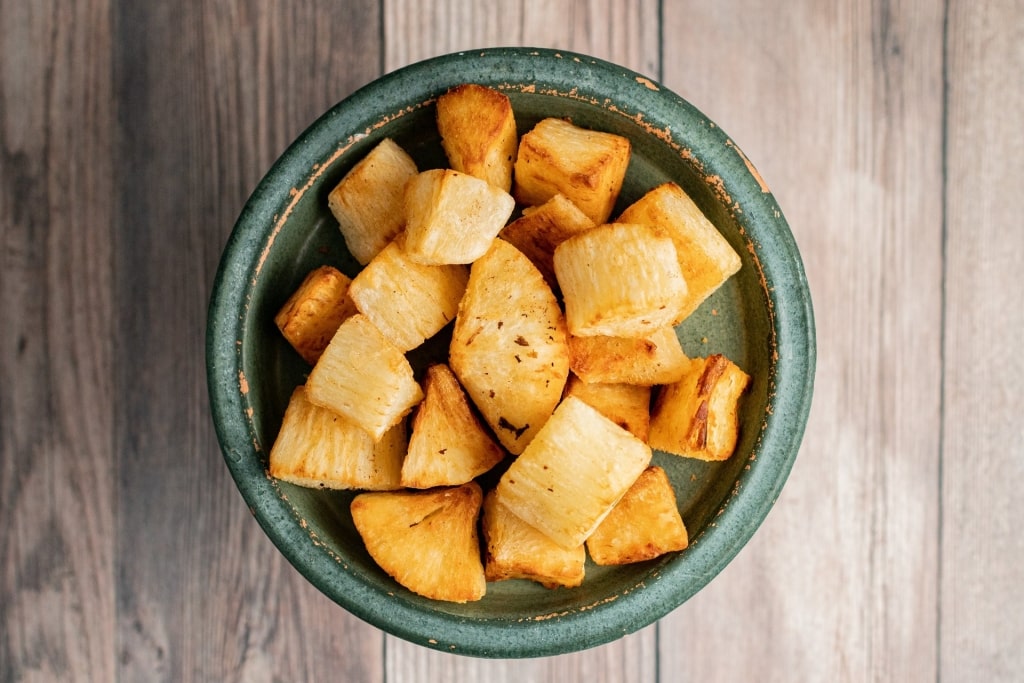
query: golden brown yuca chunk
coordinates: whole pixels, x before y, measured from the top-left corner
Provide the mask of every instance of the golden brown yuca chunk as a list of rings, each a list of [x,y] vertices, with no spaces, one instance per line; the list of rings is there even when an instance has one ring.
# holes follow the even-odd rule
[[[307,396],[311,402],[330,409],[364,429],[376,440],[380,440],[387,431],[401,420],[424,397],[405,356],[363,314],[357,314],[344,321],[307,378]]]
[[[642,337],[680,321],[687,288],[677,259],[673,242],[664,232],[650,226],[612,223],[599,226],[568,239],[557,247],[554,257],[554,268],[564,299],[568,328],[571,334],[585,336]]]
[[[555,248],[566,239],[595,226],[594,222],[562,194],[557,194],[540,206],[523,209],[523,216],[510,223],[502,230],[499,236],[511,243],[526,255],[540,271],[548,283],[553,289],[557,287],[557,280],[554,273],[553,256]]]
[[[518,136],[512,107],[508,97],[499,91],[477,84],[463,84],[453,88],[437,99],[436,119],[443,146],[452,169],[478,177],[507,192],[511,190],[512,170],[518,144]]]
[[[689,360],[682,348],[674,329],[670,327],[661,327],[647,336],[630,338],[599,336],[582,337],[569,335],[570,368],[585,382],[624,383],[650,386],[675,382],[682,377],[689,365]]]
[[[355,305],[348,294],[351,279],[332,266],[325,265],[311,271],[284,304],[275,317],[275,323],[285,338],[307,363],[313,366],[330,341],[341,322],[356,312]]]
[[[669,552],[685,549],[688,544],[688,535],[677,506],[674,490],[664,470],[656,466],[650,466],[643,472],[614,508],[586,541],[586,548],[594,562],[599,565],[620,565],[652,559]]]
[[[317,406],[308,401],[304,387],[300,386],[294,390],[269,457],[269,470],[272,477],[305,487],[338,489],[392,490],[400,488],[400,472],[406,449],[406,429],[403,422],[393,426],[378,443],[362,429],[328,409]]]
[[[336,218],[351,255],[364,266],[401,231],[405,224],[404,203],[404,190],[406,183],[418,172],[415,162],[399,145],[389,138],[385,138],[351,169],[328,196],[328,206]]]
[[[571,549],[583,543],[650,462],[652,452],[647,445],[579,399],[568,396],[501,478],[496,489],[501,500],[512,513],[540,531],[564,548]]]
[[[624,211],[619,218],[620,222],[653,225],[664,229],[672,237],[687,286],[683,316],[689,316],[703,301],[732,275],[740,269],[741,263],[740,257],[725,238],[706,217],[685,191],[675,183],[669,182],[654,188]]]
[[[738,405],[741,396],[749,385],[750,377],[731,361],[719,354],[692,360],[688,371],[680,381],[660,388],[652,409],[649,442],[652,448],[682,456],[708,460],[725,460],[734,452],[739,430]]]
[[[493,489],[484,497],[482,524],[485,548],[485,576],[488,581],[500,581],[508,579],[527,579],[540,583],[548,588],[579,586],[584,581],[586,553],[583,544],[571,549],[563,548],[539,531],[514,515],[501,502]]]
[[[585,129],[562,119],[545,118],[521,138],[514,168],[515,180],[513,193],[518,201],[526,205],[539,205],[561,192],[597,224],[607,222],[621,189],[630,158],[631,146],[627,138],[610,133]]]
[[[353,521],[370,555],[377,564],[400,584],[413,592],[432,599],[461,603],[479,600],[485,594],[486,586],[477,531],[477,522],[482,502],[482,492],[478,484],[470,482],[462,486],[421,491],[372,492],[357,495],[350,504]]]
[[[404,352],[416,348],[439,331],[454,318],[468,280],[469,268],[463,265],[424,265],[412,260],[402,248],[403,235],[399,235],[396,239],[375,256],[353,281],[349,291],[358,309],[397,347]]]
[[[560,399],[568,373],[568,356],[564,317],[552,292],[539,272],[525,256],[509,243],[496,239],[490,250],[472,265],[469,282],[457,316],[450,348],[450,365],[468,394],[503,446],[513,454],[520,454],[551,414]]]
[[[485,253],[514,210],[515,201],[507,192],[479,178],[449,169],[432,169],[416,175],[406,186],[405,199],[406,233],[405,250],[413,260],[427,264],[469,264]]]
[[[447,365],[435,364],[427,368],[423,385],[425,397],[414,416],[408,450],[401,471],[401,482],[403,486],[420,489],[441,486],[460,485],[489,470],[504,458],[504,452],[489,434],[473,412],[462,388]]]
[[[565,396],[574,396],[596,409],[603,415],[641,440],[646,441],[649,429],[651,386],[616,383],[586,383],[575,375],[570,374],[565,391]]]

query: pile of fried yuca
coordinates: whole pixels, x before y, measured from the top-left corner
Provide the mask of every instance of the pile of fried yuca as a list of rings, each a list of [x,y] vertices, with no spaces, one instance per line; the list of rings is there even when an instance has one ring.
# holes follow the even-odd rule
[[[683,549],[689,541],[669,479],[660,467],[651,466],[652,448],[686,457],[720,461],[732,455],[738,436],[737,405],[750,377],[724,356],[687,358],[673,329],[740,267],[740,257],[681,188],[672,182],[654,188],[610,222],[629,162],[632,144],[623,136],[579,127],[564,119],[545,118],[519,139],[509,97],[484,85],[464,84],[437,98],[436,120],[450,168],[419,171],[413,159],[392,139],[384,139],[350,170],[328,197],[351,255],[364,267],[353,280],[329,265],[311,271],[274,319],[284,336],[312,367],[305,385],[295,388],[268,461],[271,476],[302,486],[362,490],[351,502],[351,515],[370,555],[396,582],[425,597],[456,602],[479,600],[489,580],[530,579],[550,588],[582,584],[587,553],[599,566],[638,562]],[[454,320],[447,362],[429,365],[418,382],[407,355]],[[478,478],[500,464],[508,467],[485,493]]]

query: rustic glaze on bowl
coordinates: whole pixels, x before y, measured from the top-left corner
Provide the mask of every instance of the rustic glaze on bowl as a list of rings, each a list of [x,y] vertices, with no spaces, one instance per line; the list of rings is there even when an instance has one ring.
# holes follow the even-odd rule
[[[391,73],[356,92],[319,118],[274,164],[244,208],[225,248],[210,303],[207,339],[208,381],[214,420],[225,460],[241,493],[259,523],[292,564],[319,589],[353,614],[396,636],[438,650],[484,657],[531,657],[575,651],[606,643],[653,623],[692,596],[720,572],[752,536],[776,500],[798,452],[812,395],[815,353],[811,300],[798,251],[778,204],[750,162],[722,130],[685,101],[651,79],[603,61],[567,52],[521,48],[459,53],[428,60]],[[545,116],[567,117],[579,125],[621,134],[633,141],[632,160],[616,213],[660,182],[673,179],[686,189],[743,258],[743,268],[677,329],[684,348],[691,357],[723,352],[754,378],[743,403],[740,441],[733,457],[724,463],[706,463],[655,452],[654,461],[669,472],[692,543],[687,550],[647,562],[618,568],[598,567],[589,562],[582,587],[551,591],[527,581],[492,582],[483,601],[462,605],[431,601],[406,591],[380,570],[365,551],[347,509],[354,494],[304,489],[269,478],[266,462],[292,388],[303,381],[309,369],[275,329],[273,314],[312,267],[331,262],[352,277],[358,270],[327,207],[328,190],[383,137],[393,137],[424,169],[447,165],[434,122],[434,99],[451,87],[467,81],[497,88],[510,96],[521,134]]]

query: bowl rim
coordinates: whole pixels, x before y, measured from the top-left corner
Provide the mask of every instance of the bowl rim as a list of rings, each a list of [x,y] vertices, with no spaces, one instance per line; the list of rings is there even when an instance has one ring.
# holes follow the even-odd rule
[[[760,526],[777,499],[795,461],[809,415],[816,362],[816,342],[810,290],[796,243],[778,204],[753,165],[727,135],[688,102],[652,78],[604,60],[569,51],[527,47],[504,47],[456,52],[416,62],[386,74],[353,92],[314,121],[277,159],[249,197],[232,230],[217,269],[207,315],[206,361],[211,414],[224,460],[242,496],[265,533],[303,576],[350,613],[390,634],[433,649],[480,657],[515,658],[562,654],[601,645],[656,622],[701,590],[732,560]],[[344,135],[357,134],[355,111],[389,112],[376,101],[382,87],[407,93],[406,101],[425,102],[452,86],[498,68],[517,68],[540,93],[553,80],[586,75],[602,83],[601,92],[591,92],[585,84],[568,94],[629,116],[642,116],[667,143],[691,155],[709,175],[719,176],[721,189],[742,211],[741,222],[763,286],[772,325],[770,412],[757,445],[759,463],[743,475],[743,488],[757,488],[762,495],[732,496],[718,513],[714,526],[686,551],[701,571],[678,578],[670,565],[659,570],[656,579],[595,609],[581,610],[540,620],[476,619],[426,611],[398,600],[387,600],[351,572],[337,570],[343,561],[327,552],[310,553],[310,534],[271,482],[246,405],[241,342],[249,300],[270,226],[258,217],[277,215],[301,180],[311,173],[307,159],[337,148]],[[767,244],[782,258],[759,259]],[[631,102],[636,109],[631,115],[622,102]]]

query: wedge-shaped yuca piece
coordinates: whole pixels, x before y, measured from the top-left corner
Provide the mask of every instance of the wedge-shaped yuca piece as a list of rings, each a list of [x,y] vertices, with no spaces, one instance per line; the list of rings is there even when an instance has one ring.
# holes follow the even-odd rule
[[[449,169],[432,169],[418,174],[406,185],[405,200],[406,232],[405,250],[413,260],[426,264],[469,264],[483,255],[511,215],[516,203],[509,193],[474,176]]]
[[[516,124],[510,100],[505,94],[491,88],[477,84],[461,84],[451,89],[437,99],[436,119],[443,146],[452,169],[478,177],[507,192],[511,189],[513,165],[518,144]]]
[[[449,364],[468,394],[503,446],[513,454],[520,454],[549,417],[559,401],[568,375],[568,355],[564,317],[555,297],[539,272],[521,252],[504,240],[495,240],[489,251],[471,267],[470,279],[457,316],[450,348]]]
[[[300,285],[291,295],[275,316],[275,323],[285,338],[306,362],[313,366],[342,322],[356,312],[356,306],[348,294],[351,279],[332,266],[324,265],[309,272]]]
[[[468,280],[469,268],[463,265],[425,265],[412,260],[401,246],[403,239],[402,234],[379,253],[354,279],[350,288],[350,295],[358,309],[397,347],[404,352],[416,348],[454,319]]]
[[[688,545],[688,534],[678,509],[674,491],[664,469],[653,465],[644,471],[615,507],[586,541],[586,548],[596,565],[620,565],[653,559],[667,553],[685,549]]]
[[[584,542],[650,462],[651,450],[645,443],[577,398],[567,397],[523,452],[502,476],[496,488],[502,501],[511,512],[546,535],[563,548],[572,549]]]
[[[546,117],[521,137],[514,169],[515,184],[513,193],[518,201],[526,205],[541,205],[557,193],[563,194],[597,224],[605,223],[610,216],[623,184],[631,153],[631,145],[627,138],[610,133],[582,128],[562,119]]]
[[[661,328],[674,325],[681,320],[687,286],[677,259],[673,242],[663,231],[649,226],[613,223],[597,227],[570,238],[557,247],[554,257],[554,267],[563,295],[569,332],[578,336],[640,337],[649,335]]]
[[[586,553],[583,544],[571,549],[562,548],[545,535],[510,512],[499,500],[496,491],[492,490],[484,497],[482,524],[485,548],[485,578],[492,582],[510,579],[525,579],[537,582],[548,588],[579,586],[584,580]]]
[[[562,194],[557,194],[540,206],[525,208],[521,217],[510,223],[502,230],[499,236],[514,245],[528,257],[540,271],[552,288],[557,288],[557,283],[553,266],[553,256],[555,248],[562,242],[572,236],[595,226],[594,222]]]
[[[400,474],[407,443],[405,423],[401,422],[390,429],[378,443],[365,431],[332,411],[309,402],[304,387],[299,385],[293,392],[269,457],[269,473],[275,478],[305,487],[339,489],[392,490],[400,488]]]
[[[504,451],[493,439],[475,415],[459,382],[447,365],[435,364],[427,368],[423,384],[425,396],[413,418],[408,450],[401,471],[401,484],[406,487],[422,489],[431,487],[461,485],[491,469],[503,459]]]
[[[418,172],[415,162],[399,145],[389,138],[385,138],[351,169],[328,196],[328,205],[336,219],[350,253],[360,264],[365,265],[401,231],[405,224],[404,203],[404,190],[406,183]]]
[[[677,184],[668,182],[653,189],[626,209],[619,218],[620,222],[652,225],[665,229],[675,243],[677,255],[688,287],[682,314],[688,316],[732,275],[741,268],[740,257],[725,238],[707,218],[687,193]]]
[[[308,377],[306,385],[309,401],[330,409],[364,429],[376,440],[380,440],[387,431],[401,420],[423,397],[422,391],[405,356],[363,314],[356,314],[343,322]]]
[[[624,383],[650,386],[675,382],[681,379],[689,365],[689,360],[682,348],[674,329],[670,327],[662,327],[646,336],[629,338],[601,336],[582,337],[569,335],[570,366],[573,372],[586,382]]]
[[[685,376],[678,382],[660,388],[652,409],[649,442],[652,448],[682,456],[708,460],[725,460],[734,452],[739,430],[738,402],[750,383],[750,377],[723,355],[717,354],[704,358],[693,359]]]
[[[486,592],[486,583],[480,552],[477,524],[482,501],[482,492],[478,484],[471,482],[461,486],[421,491],[372,492],[357,495],[350,504],[353,521],[371,557],[380,567],[400,584],[413,592],[432,599],[461,603],[479,600]]]
[[[586,383],[575,375],[570,374],[565,391],[565,396],[574,396],[596,409],[603,415],[641,440],[646,441],[649,429],[651,386],[614,383]]]

